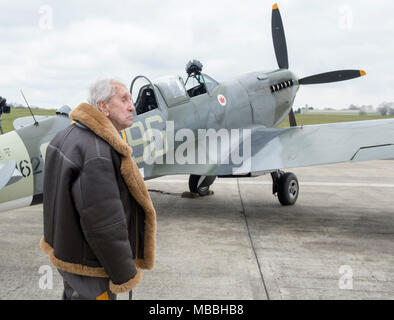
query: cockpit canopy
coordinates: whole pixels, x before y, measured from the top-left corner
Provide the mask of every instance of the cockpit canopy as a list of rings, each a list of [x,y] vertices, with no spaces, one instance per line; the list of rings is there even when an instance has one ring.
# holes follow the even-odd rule
[[[190,97],[194,97],[203,94],[207,93],[212,94],[213,89],[217,86],[218,86],[218,82],[209,76],[205,74],[201,73],[192,77],[188,77],[186,85],[187,91]],[[191,80],[190,82],[188,81]]]
[[[159,89],[162,95],[166,102],[168,107],[183,103],[189,100],[190,98],[186,90],[183,80],[180,76],[165,76],[167,77],[162,77],[155,80],[154,83]]]
[[[156,87],[156,93],[158,90],[165,102],[168,108],[188,102],[190,99],[202,94],[210,93],[219,84],[215,80],[205,74],[201,74],[197,85],[187,90],[181,76],[169,76],[161,77],[148,84],[141,87],[137,99],[135,103],[137,114],[141,114],[150,111],[159,107],[158,100],[154,91],[152,85]]]

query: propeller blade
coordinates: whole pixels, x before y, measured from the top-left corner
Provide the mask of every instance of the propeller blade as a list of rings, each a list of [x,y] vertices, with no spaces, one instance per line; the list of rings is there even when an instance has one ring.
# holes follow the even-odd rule
[[[359,77],[366,75],[366,72],[362,70],[338,70],[340,71],[335,71],[324,73],[314,75],[300,79],[298,81],[300,85],[304,85],[317,84],[335,82],[347,80]]]
[[[290,127],[292,127],[297,126],[297,125],[294,112],[293,113],[293,109],[291,109],[289,113],[289,117]]]
[[[272,10],[272,34],[275,53],[278,65],[280,69],[288,69],[289,65],[288,61],[288,57],[286,41],[284,30],[280,13],[277,4],[274,4]]]

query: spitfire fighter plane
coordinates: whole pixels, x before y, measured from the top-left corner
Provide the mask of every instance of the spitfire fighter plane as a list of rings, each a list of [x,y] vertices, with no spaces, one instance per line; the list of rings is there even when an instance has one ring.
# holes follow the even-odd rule
[[[146,84],[140,87],[135,103],[136,109],[133,126],[119,133],[133,149],[133,157],[145,179],[168,175],[189,174],[189,190],[202,196],[207,194],[216,177],[250,177],[265,174],[272,174],[273,190],[282,205],[294,205],[299,193],[299,183],[295,175],[282,169],[342,162],[352,162],[381,159],[394,159],[394,119],[302,126],[297,126],[292,107],[297,92],[301,86],[347,80],[365,75],[363,70],[341,70],[300,78],[290,71],[284,30],[278,6],[274,5],[272,11],[272,34],[275,53],[279,69],[269,71],[258,71],[245,74],[231,81],[219,82],[202,72],[202,64],[194,59],[186,67],[188,76],[186,82],[179,76],[170,76],[151,81],[143,76],[138,76],[132,81],[130,89],[132,94],[137,80],[144,80]],[[43,193],[43,178],[46,147],[51,139],[71,122],[68,116],[71,108],[61,107],[53,117],[42,118],[34,124],[25,119],[17,119],[14,123],[15,130],[0,137],[0,211],[42,203]],[[291,127],[287,128],[276,128],[288,115]]]

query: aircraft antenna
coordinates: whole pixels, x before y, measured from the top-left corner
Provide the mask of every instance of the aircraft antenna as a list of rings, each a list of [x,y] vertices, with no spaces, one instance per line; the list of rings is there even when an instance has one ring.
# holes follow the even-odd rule
[[[20,90],[21,93],[28,107],[33,118],[35,122],[34,124],[35,126],[39,126],[39,124],[35,118],[33,113],[24,95],[22,90]]]

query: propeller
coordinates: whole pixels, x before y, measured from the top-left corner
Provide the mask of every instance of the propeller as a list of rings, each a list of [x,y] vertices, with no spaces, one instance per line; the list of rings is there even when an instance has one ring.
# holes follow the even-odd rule
[[[279,9],[277,4],[274,4],[272,10],[272,34],[275,53],[278,65],[280,69],[288,69],[289,65],[288,61],[288,57],[286,41],[283,25]]]
[[[286,41],[283,25],[279,9],[277,4],[274,4],[272,8],[272,34],[275,53],[278,65],[280,69],[288,69],[289,65]],[[339,70],[337,71],[328,72],[305,77],[298,80],[299,85],[303,85],[318,84],[336,82],[347,80],[359,77],[366,75],[366,72],[362,70]],[[289,113],[289,118],[290,126],[297,126],[294,113],[292,108]]]
[[[320,84],[325,83],[335,82],[347,80],[359,77],[366,75],[366,72],[362,70],[338,70],[340,71],[335,71],[318,74],[303,78],[298,81],[300,85]]]
[[[289,113],[289,122],[291,127],[296,126],[297,126],[296,119],[295,120],[295,115],[292,108],[291,109]]]

